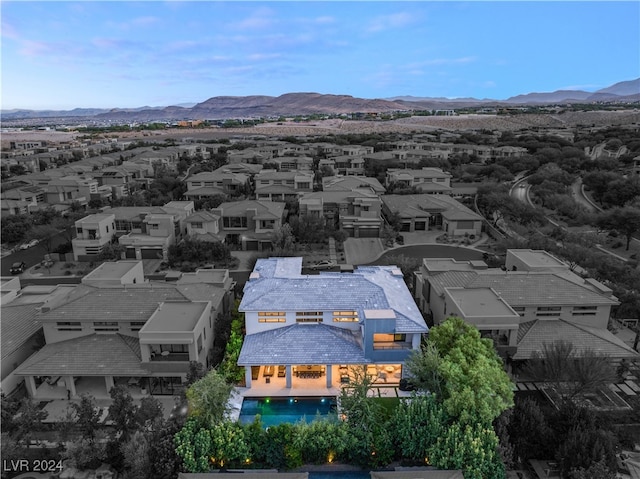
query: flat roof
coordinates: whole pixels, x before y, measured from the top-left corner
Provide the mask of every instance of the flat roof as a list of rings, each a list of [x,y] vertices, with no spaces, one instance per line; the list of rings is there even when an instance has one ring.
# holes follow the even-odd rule
[[[102,280],[111,279],[120,279],[140,263],[140,260],[122,260],[124,261],[110,262],[105,262],[86,275],[84,279],[104,279]]]
[[[474,288],[470,289],[460,288],[445,288],[447,292],[461,312],[466,317],[519,317],[519,316],[492,288]]]
[[[165,332],[192,332],[207,306],[208,302],[197,302],[177,301],[175,302],[164,302],[160,304],[154,313],[143,327],[140,333]]]
[[[567,265],[547,252],[543,250],[519,249],[509,249],[508,253],[521,260],[527,264],[534,267],[566,267]]]

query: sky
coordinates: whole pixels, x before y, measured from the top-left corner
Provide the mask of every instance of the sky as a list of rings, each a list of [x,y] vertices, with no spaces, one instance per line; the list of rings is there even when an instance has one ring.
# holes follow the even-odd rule
[[[523,2],[341,1],[318,2],[308,1],[136,1],[33,1],[3,0],[0,4],[1,26],[1,109],[131,108],[201,102],[215,96],[279,95],[298,91],[349,95],[362,98],[389,98],[398,96],[505,99],[519,94],[570,89],[591,91],[640,77],[640,2],[552,1]]]

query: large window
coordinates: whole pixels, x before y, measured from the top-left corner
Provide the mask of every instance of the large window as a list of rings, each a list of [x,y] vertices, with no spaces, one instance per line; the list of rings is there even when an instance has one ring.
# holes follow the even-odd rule
[[[577,307],[573,307],[572,314],[574,316],[595,316],[597,313],[597,306],[575,306]]]
[[[132,322],[130,323],[130,327],[131,331],[140,331],[140,330],[145,324],[145,322],[143,321],[140,321],[136,322]]]
[[[303,312],[296,312],[296,322],[301,323],[321,323],[323,320],[323,311],[305,311]]]
[[[117,321],[111,321],[109,322],[105,321],[101,321],[99,322],[95,322],[93,323],[94,329],[94,331],[100,332],[111,331],[116,331],[116,333],[119,329],[119,326]]]
[[[261,323],[282,323],[286,322],[286,312],[258,312],[258,321]]]
[[[333,311],[333,322],[358,322],[358,315],[357,311]]]
[[[553,306],[551,307],[538,307],[536,312],[536,316],[543,317],[555,317],[560,316],[562,307],[558,306]]]
[[[247,228],[247,217],[223,217],[223,226],[226,228]]]
[[[82,327],[80,322],[58,322],[57,321],[56,326],[59,331],[81,331]]]
[[[395,334],[375,333],[373,336],[374,345],[374,350],[385,349],[406,349],[411,346],[406,339],[406,334]]]

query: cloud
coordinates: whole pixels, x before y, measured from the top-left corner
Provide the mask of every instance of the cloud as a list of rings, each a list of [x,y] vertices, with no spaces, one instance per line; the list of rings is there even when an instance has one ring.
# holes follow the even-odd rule
[[[273,18],[273,10],[266,7],[261,7],[254,12],[248,17],[233,24],[233,28],[239,30],[254,30],[265,29],[274,25],[275,21]]]
[[[393,14],[380,16],[373,19],[369,24],[366,30],[371,33],[375,33],[391,29],[401,28],[415,22],[416,18],[415,15],[403,12]]]
[[[478,59],[475,57],[461,57],[457,58],[442,58],[426,60],[411,63],[406,67],[413,68],[417,68],[427,66],[435,66],[448,65],[465,64],[474,62]]]
[[[498,85],[497,84],[496,82],[492,80],[488,80],[483,83],[482,86],[486,88],[494,88]]]
[[[4,21],[3,21],[1,25],[0,32],[2,37],[5,38],[15,40],[19,40],[20,36],[12,25]]]
[[[256,54],[252,54],[248,56],[248,59],[252,61],[256,61],[269,60],[278,58],[282,57],[282,55],[278,53],[267,54],[257,53]]]
[[[110,21],[106,24],[108,28],[121,30],[126,31],[133,29],[153,26],[161,23],[161,19],[159,17],[151,16],[143,16],[141,17],[137,17],[125,22],[114,22]]]

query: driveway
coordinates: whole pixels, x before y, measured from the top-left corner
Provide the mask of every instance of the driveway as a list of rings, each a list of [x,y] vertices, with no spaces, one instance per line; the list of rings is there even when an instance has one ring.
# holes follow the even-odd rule
[[[384,250],[382,242],[380,238],[347,238],[344,243],[345,260],[346,264],[357,265],[367,264],[375,260]]]

